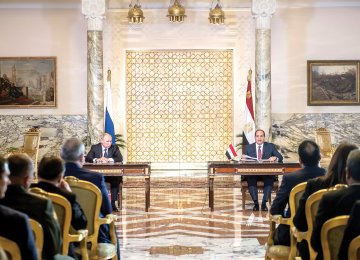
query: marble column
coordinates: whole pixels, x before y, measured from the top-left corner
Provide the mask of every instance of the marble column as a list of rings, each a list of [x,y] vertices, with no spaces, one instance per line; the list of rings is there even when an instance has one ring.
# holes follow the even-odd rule
[[[268,140],[271,140],[271,28],[270,24],[271,20],[271,16],[275,13],[276,7],[276,0],[252,0],[252,14],[256,21],[256,25],[255,40],[256,44],[255,51],[255,120],[256,128],[264,130]]]
[[[105,10],[105,0],[82,0],[82,12],[87,20],[88,29],[87,32],[87,119],[88,141],[93,144],[99,141],[100,137],[104,130],[104,95],[103,72],[103,22]]]

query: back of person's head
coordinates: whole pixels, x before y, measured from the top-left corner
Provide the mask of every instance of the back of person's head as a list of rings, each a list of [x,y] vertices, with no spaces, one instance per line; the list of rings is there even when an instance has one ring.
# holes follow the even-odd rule
[[[318,145],[313,141],[309,140],[305,140],[300,144],[298,148],[298,152],[301,163],[305,165],[306,166],[314,166],[318,164],[320,160],[321,156],[320,155],[320,149]]]
[[[338,184],[346,184],[346,162],[349,154],[352,150],[359,149],[356,145],[345,142],[339,145],[333,155],[329,164],[327,173],[325,177],[330,187],[335,185]]]
[[[63,160],[67,162],[75,162],[79,161],[84,154],[85,152],[85,148],[82,142],[77,138],[68,138],[64,143],[61,148],[60,155]]]
[[[10,156],[9,155],[8,161],[10,173],[10,178],[19,178],[21,179],[27,177],[33,177],[34,171],[34,167],[32,162],[30,158],[27,154],[20,153],[18,154],[14,154]]]
[[[65,166],[63,160],[57,156],[46,156],[41,159],[41,160],[38,167],[38,176],[43,179],[48,180],[54,180],[60,177],[61,177],[65,170]]]
[[[352,179],[358,182],[360,182],[360,150],[358,149],[351,151],[348,157],[346,165],[348,174],[352,177]]]

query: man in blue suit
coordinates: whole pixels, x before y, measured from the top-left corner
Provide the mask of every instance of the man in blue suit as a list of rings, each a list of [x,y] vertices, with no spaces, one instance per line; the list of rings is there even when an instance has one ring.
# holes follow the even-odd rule
[[[85,148],[83,144],[79,139],[75,138],[67,139],[61,148],[60,154],[62,158],[65,162],[65,172],[64,176],[73,176],[79,179],[87,181],[92,183],[97,186],[100,190],[102,195],[102,203],[100,211],[100,218],[112,212],[112,209],[106,186],[103,175],[99,173],[93,172],[83,168],[82,167],[85,162]],[[101,225],[99,230],[99,234],[98,241],[102,243],[111,243],[108,225]],[[120,255],[119,246],[118,247],[118,259],[120,259]]]
[[[246,146],[244,158],[246,158],[246,155],[258,159],[258,161],[265,160],[265,159],[271,162],[283,162],[283,157],[277,150],[274,144],[265,142],[265,133],[262,129],[258,129],[255,133],[255,143]],[[258,194],[257,181],[259,180],[263,181],[264,185],[263,196],[261,208],[262,211],[267,211],[268,209],[266,204],[271,193],[272,186],[276,176],[267,175],[263,175],[259,176],[255,175],[253,176],[248,176],[246,177],[248,184],[248,189],[254,203],[253,211],[259,211]]]

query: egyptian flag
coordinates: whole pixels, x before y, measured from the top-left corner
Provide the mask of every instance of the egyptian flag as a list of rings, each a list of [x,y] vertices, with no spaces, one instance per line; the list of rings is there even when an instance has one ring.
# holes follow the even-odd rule
[[[115,133],[113,120],[112,107],[112,103],[111,84],[111,70],[109,69],[108,71],[107,80],[105,84],[105,95],[104,99],[105,107],[104,106],[105,113],[104,118],[105,116],[104,129],[105,127],[105,132],[111,135],[112,137],[112,144],[115,144]]]
[[[253,103],[251,84],[252,71],[253,70],[249,69],[248,76],[247,81],[248,79],[248,82],[246,94],[246,98],[245,119],[245,125],[243,131],[243,145],[247,145],[255,142],[255,127]]]
[[[225,153],[226,157],[230,160],[231,160],[237,156],[237,154],[232,144],[230,144]]]

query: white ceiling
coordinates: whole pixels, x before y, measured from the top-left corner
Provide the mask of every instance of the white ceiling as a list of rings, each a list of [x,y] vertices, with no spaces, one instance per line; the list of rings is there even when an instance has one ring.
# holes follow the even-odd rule
[[[0,8],[81,8],[81,0],[0,0]],[[360,7],[360,0],[277,0],[277,6],[280,8],[315,7],[336,7],[347,6]],[[141,4],[143,9],[164,9],[169,7],[169,2],[174,0],[138,0]],[[251,4],[251,0],[221,0],[221,5],[226,9],[250,8]],[[212,0],[181,0],[181,2],[186,8],[195,9],[209,9]],[[134,2],[137,0],[107,0],[109,9],[127,9],[131,1]]]

